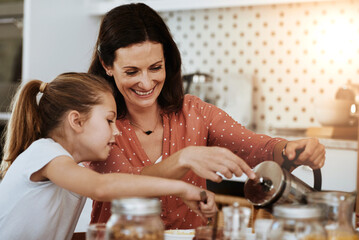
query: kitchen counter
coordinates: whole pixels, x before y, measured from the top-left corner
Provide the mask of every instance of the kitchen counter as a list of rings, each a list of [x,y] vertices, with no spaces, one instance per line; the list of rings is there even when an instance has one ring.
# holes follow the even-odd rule
[[[324,145],[326,149],[337,149],[352,150],[357,151],[358,149],[358,141],[353,139],[326,138],[320,136],[316,138],[318,138],[320,143]],[[292,140],[296,140],[310,137],[306,135],[305,129],[268,129],[270,130],[265,130],[255,131],[258,133],[262,133],[268,135],[272,137],[280,137],[286,139],[290,141]]]
[[[356,150],[358,149],[358,142],[355,140],[340,139],[322,138],[319,137],[319,142],[325,146],[325,148],[336,149]],[[288,140],[295,140],[299,139],[308,138],[307,136],[291,136],[279,135],[275,137],[280,137],[284,138]],[[273,137],[274,137],[274,135],[270,135]]]

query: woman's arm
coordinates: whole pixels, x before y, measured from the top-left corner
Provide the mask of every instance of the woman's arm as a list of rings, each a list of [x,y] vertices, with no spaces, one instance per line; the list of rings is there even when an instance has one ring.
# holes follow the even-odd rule
[[[170,156],[166,160],[154,165],[143,168],[141,173],[143,175],[155,176],[176,179],[180,179],[186,174],[188,170],[191,170],[199,176],[210,180],[214,182],[221,182],[222,178],[216,173],[219,172],[227,178],[230,178],[234,175],[238,177],[244,173],[251,179],[256,178],[254,173],[245,161],[229,150],[221,147],[191,146],[183,149]],[[284,160],[282,154],[287,155],[289,160],[294,160],[296,156],[294,150],[305,149],[298,157],[294,163],[297,165],[307,165],[314,169],[323,167],[325,160],[325,147],[315,138],[309,138],[292,141],[281,141],[275,144],[273,151],[273,160],[282,166]]]
[[[173,154],[164,161],[157,164],[146,167],[142,170],[141,174],[144,175],[156,176],[168,178],[179,179],[183,177],[190,169],[199,176],[215,182],[221,182],[222,178],[215,172],[219,172],[227,178],[231,178],[233,175],[240,176],[244,173],[251,178],[255,177],[253,172],[246,162],[229,150],[225,148],[218,147],[196,146],[189,146]]]
[[[123,197],[156,197],[164,195],[175,195],[181,197],[189,207],[202,216],[204,215],[199,211],[200,192],[204,190],[199,188],[178,180],[174,180],[145,176],[113,173],[105,174],[101,174],[86,168],[77,165],[74,160],[66,156],[61,156],[54,159],[41,169],[42,176],[47,178],[57,185],[61,187],[84,196],[100,201],[110,201],[113,199]],[[204,216],[211,216],[216,210],[214,198],[214,194],[208,191],[207,192],[209,199],[207,205],[200,204],[201,208],[207,210]]]

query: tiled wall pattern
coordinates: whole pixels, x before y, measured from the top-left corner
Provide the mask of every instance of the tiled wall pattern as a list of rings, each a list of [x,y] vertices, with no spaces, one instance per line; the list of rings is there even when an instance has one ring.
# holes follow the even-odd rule
[[[239,114],[236,120],[243,121],[247,125],[251,124],[258,129],[277,128],[303,128],[320,125],[315,118],[315,102],[317,98],[334,98],[336,90],[346,82],[359,83],[359,0],[338,0],[333,2],[305,3],[300,3],[227,8],[169,12],[161,13],[168,25],[181,51],[184,65],[183,73],[191,73],[197,71],[213,74],[214,80],[214,85],[207,93],[217,100],[218,106],[222,107],[233,115]],[[243,119],[243,115],[251,116],[247,119]]]

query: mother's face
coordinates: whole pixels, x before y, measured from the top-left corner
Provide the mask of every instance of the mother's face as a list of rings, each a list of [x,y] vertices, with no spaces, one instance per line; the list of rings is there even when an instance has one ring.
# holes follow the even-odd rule
[[[166,78],[165,61],[162,44],[147,41],[142,43],[131,45],[127,47],[117,49],[115,53],[115,60],[112,67],[105,67],[106,71],[113,76],[118,89],[124,97],[128,109],[133,108],[139,109],[143,108],[147,108],[157,104],[157,99],[163,87]]]

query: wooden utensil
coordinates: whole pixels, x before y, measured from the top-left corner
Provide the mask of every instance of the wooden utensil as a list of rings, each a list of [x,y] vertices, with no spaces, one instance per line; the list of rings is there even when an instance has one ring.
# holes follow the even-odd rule
[[[201,201],[205,203],[206,205],[207,203],[208,198],[207,195],[205,191],[201,191],[200,193],[200,197]]]

